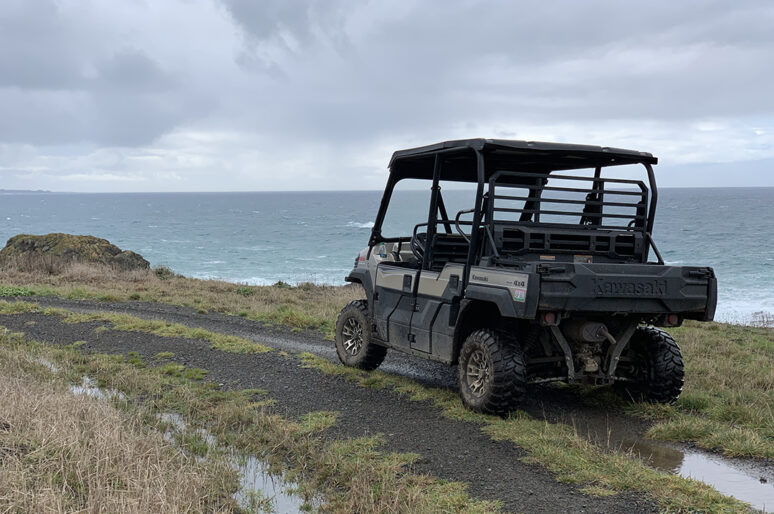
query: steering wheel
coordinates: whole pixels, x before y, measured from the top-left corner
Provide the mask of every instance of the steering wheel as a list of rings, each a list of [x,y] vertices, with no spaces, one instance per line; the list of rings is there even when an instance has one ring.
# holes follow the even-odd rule
[[[424,251],[426,240],[426,233],[417,233],[415,232],[412,237],[410,244],[410,248],[414,256],[419,260],[423,260],[424,256]]]

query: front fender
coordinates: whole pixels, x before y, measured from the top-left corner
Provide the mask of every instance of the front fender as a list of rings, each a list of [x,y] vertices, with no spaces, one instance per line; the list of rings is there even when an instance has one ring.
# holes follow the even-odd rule
[[[366,267],[358,267],[353,269],[347,277],[345,277],[345,281],[352,283],[360,283],[365,291],[368,304],[369,314],[373,317],[373,285],[371,275]]]

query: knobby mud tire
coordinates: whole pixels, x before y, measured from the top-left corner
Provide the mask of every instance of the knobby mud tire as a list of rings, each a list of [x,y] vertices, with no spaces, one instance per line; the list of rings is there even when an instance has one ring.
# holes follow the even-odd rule
[[[458,380],[461,398],[466,407],[472,410],[504,417],[517,408],[525,394],[527,377],[525,360],[521,349],[515,338],[508,334],[489,329],[480,329],[470,334],[463,344],[458,361]],[[473,355],[484,351],[491,361],[491,374],[480,392],[476,394],[469,384],[468,365]]]
[[[675,403],[681,394],[684,381],[684,366],[681,352],[677,343],[667,332],[655,327],[649,326],[637,328],[630,344],[634,345],[634,349],[647,367],[647,375],[643,380],[633,383],[620,383],[624,393],[636,401],[646,401],[654,403],[671,404]]]
[[[336,324],[335,339],[337,354],[341,362],[345,365],[369,371],[376,369],[383,361],[387,352],[387,347],[378,345],[373,342],[371,326],[368,310],[367,300],[356,300],[347,304],[339,313]],[[361,327],[360,337],[362,338],[359,349],[353,353],[351,346],[351,339],[348,341],[344,334],[348,327],[351,331],[354,322]],[[349,341],[350,348],[346,348]]]

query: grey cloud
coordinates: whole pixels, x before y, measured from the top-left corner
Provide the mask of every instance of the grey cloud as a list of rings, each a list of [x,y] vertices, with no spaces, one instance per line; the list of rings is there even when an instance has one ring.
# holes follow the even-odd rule
[[[97,66],[97,72],[98,76],[95,80],[104,82],[102,87],[112,89],[139,92],[155,92],[168,90],[179,85],[178,81],[173,76],[161,69],[159,65],[143,52],[133,49],[123,49],[118,51],[109,58]]]
[[[282,26],[309,40],[303,53],[288,52],[282,62],[271,63],[276,83],[260,89],[279,101],[261,109],[263,116],[255,121],[258,131],[266,128],[261,119],[276,127],[345,137],[426,124],[440,127],[457,122],[531,122],[647,118],[683,119],[697,117],[759,114],[772,111],[774,102],[768,92],[774,73],[765,63],[773,42],[774,5],[762,3],[684,2],[634,8],[614,1],[486,3],[478,2],[394,3],[404,10],[396,15],[385,9],[371,17],[368,31],[357,32],[345,23],[327,25],[346,45],[338,45],[334,56],[318,50],[327,41],[310,27],[321,22],[311,15],[318,3],[282,3],[285,10],[245,8],[243,2],[226,2],[239,25],[261,41],[272,40]],[[351,19],[367,13],[369,5],[351,3]]]
[[[344,26],[347,20],[347,14],[357,8],[350,3],[340,0],[267,0],[259,2],[248,0],[222,0],[225,7],[246,38],[244,46],[238,57],[240,63],[250,69],[268,72],[275,75],[280,75],[281,63],[277,62],[269,47],[292,54],[302,54],[307,52],[322,38],[335,46],[345,48],[347,41],[344,32]]]
[[[0,86],[10,87],[53,89],[67,88],[76,85],[82,80],[80,63],[77,48],[77,35],[70,32],[60,19],[58,7],[53,1],[45,0],[16,1],[10,0],[0,11]]]
[[[134,147],[130,153],[164,153],[166,163],[196,162],[196,180],[219,187],[224,169],[235,169],[235,177],[270,176],[279,167],[295,168],[297,161],[316,163],[307,187],[327,187],[342,170],[382,169],[391,145],[423,144],[437,139],[505,134],[532,139],[541,134],[573,137],[573,141],[639,145],[646,136],[671,148],[693,143],[694,160],[718,158],[710,143],[732,138],[737,159],[774,155],[772,144],[774,68],[768,65],[774,48],[774,3],[749,1],[622,2],[618,0],[487,2],[470,0],[370,2],[335,0],[187,0],[159,2],[103,3],[8,0],[0,6],[0,138],[0,144],[32,145],[43,153],[64,148]],[[206,159],[195,143],[175,147],[175,134],[191,134],[204,140]],[[722,128],[708,135],[692,128],[699,120],[716,120]],[[749,135],[759,124],[763,135],[753,142]],[[618,139],[592,142],[606,134]],[[135,161],[154,167],[152,158]],[[294,151],[278,150],[292,144]]]
[[[88,142],[100,145],[130,146],[147,144],[190,119],[206,114],[216,103],[216,99],[189,87],[143,50],[122,44],[120,40],[104,41],[105,31],[96,18],[70,5],[41,0],[12,3],[0,9],[0,115],[10,122],[0,125],[0,140],[8,142],[23,142],[46,145],[74,144]],[[63,12],[69,7],[73,12]]]

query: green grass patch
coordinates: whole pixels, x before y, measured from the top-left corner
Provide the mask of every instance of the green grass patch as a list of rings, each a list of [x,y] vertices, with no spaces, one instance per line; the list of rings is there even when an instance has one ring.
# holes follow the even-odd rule
[[[328,374],[338,375],[363,387],[392,389],[407,396],[413,401],[429,401],[441,408],[444,415],[452,419],[477,423],[492,439],[511,441],[529,453],[525,461],[543,466],[553,472],[558,480],[584,486],[584,492],[603,496],[625,491],[637,491],[650,495],[663,509],[686,511],[747,511],[745,503],[722,495],[709,486],[700,482],[657,471],[647,466],[641,461],[626,455],[605,452],[577,434],[571,426],[538,420],[521,411],[515,412],[507,419],[475,413],[465,408],[457,395],[449,390],[425,387],[409,379],[378,371],[368,372],[335,364],[321,357],[304,352],[299,356],[303,366],[317,369]]]
[[[103,312],[95,313],[76,313],[60,309],[44,309],[33,303],[27,302],[9,302],[0,300],[0,314],[37,313],[61,316],[63,321],[69,323],[103,322],[109,324],[113,330],[135,332],[146,332],[162,337],[173,337],[204,340],[210,342],[212,348],[232,353],[266,353],[271,351],[270,347],[242,338],[235,336],[212,332],[201,328],[194,328],[179,324],[156,320],[147,320],[128,315]]]
[[[185,451],[199,457],[203,457],[207,455],[211,448],[205,436],[200,432],[186,430],[175,432],[174,439],[177,445]]]
[[[191,380],[202,380],[207,374],[206,370],[199,368],[192,368],[176,363],[168,363],[158,367],[158,369],[163,373],[170,376],[183,378]],[[130,363],[134,364],[130,359]]]
[[[40,307],[36,304],[28,302],[17,301],[11,302],[3,300],[0,300],[0,314],[15,314],[36,312],[40,312]]]
[[[234,291],[236,294],[247,297],[255,294],[255,289],[249,286],[240,286],[236,288],[235,287]]]
[[[0,296],[8,297],[31,296],[35,294],[31,289],[24,287],[10,286],[6,286],[0,285]]]
[[[143,367],[145,364],[141,356],[138,352],[132,351],[133,352],[128,352],[127,357],[127,362],[134,365],[138,367]]]
[[[335,424],[337,417],[337,413],[329,411],[318,411],[316,412],[308,413],[302,416],[299,423],[299,426],[303,432],[308,433],[322,432],[333,426]]]
[[[212,348],[233,353],[266,353],[272,350],[269,347],[240,337],[212,332],[201,328],[194,328],[179,324],[166,322],[159,320],[147,320],[123,314],[103,313],[91,313],[85,314],[69,313],[64,316],[64,321],[75,323],[98,321],[109,323],[114,330],[145,332],[164,337],[173,337],[204,340],[211,343]]]

